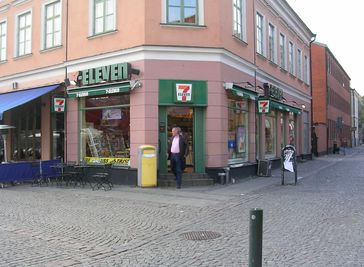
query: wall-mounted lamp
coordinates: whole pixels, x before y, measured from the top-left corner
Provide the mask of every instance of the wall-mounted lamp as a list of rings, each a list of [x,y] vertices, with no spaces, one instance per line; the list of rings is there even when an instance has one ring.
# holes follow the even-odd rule
[[[235,83],[229,82],[225,82],[223,86],[224,86],[225,89],[232,89],[233,88],[233,84]]]
[[[134,90],[135,88],[139,88],[143,85],[142,84],[139,80],[130,80],[130,90]]]
[[[70,85],[75,86],[76,86],[76,81],[71,80],[68,78],[67,77],[64,81],[65,85],[68,86],[72,86]]]
[[[296,105],[297,106],[302,107],[300,108],[305,109],[306,108],[305,104],[300,104],[295,101],[288,101],[285,99],[284,98],[284,102],[292,103]]]
[[[18,82],[13,82],[12,85],[12,89],[14,90],[18,89]]]

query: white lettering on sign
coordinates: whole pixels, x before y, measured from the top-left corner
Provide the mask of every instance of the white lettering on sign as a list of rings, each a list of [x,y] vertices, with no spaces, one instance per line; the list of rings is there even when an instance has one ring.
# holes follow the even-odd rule
[[[106,89],[106,94],[108,94],[119,93],[120,91],[120,89],[118,88],[108,88],[110,89]]]
[[[76,93],[77,97],[83,97],[88,96],[88,91],[83,91],[85,92],[78,92]]]
[[[178,101],[186,102],[191,101],[192,97],[192,84],[176,84],[176,88],[177,100]]]

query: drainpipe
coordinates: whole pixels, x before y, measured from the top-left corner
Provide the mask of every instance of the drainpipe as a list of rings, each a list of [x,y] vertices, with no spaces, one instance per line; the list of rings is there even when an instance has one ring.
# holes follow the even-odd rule
[[[311,133],[313,126],[314,128],[313,113],[313,101],[314,103],[313,94],[313,89],[312,72],[312,43],[315,42],[316,38],[316,34],[313,34],[309,44],[309,48],[310,64],[310,85],[311,103],[311,129],[310,133]],[[312,155],[312,142],[310,142],[311,144],[311,157]]]

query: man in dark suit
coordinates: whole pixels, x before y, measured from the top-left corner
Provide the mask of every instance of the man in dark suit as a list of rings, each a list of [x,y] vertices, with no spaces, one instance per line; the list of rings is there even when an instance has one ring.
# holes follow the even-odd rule
[[[174,127],[172,130],[172,136],[169,141],[168,151],[169,155],[169,158],[171,162],[171,167],[172,171],[175,175],[176,179],[176,185],[177,189],[181,189],[182,179],[182,174],[185,167],[185,158],[187,151],[187,143],[186,141],[181,133],[181,129],[178,127]]]

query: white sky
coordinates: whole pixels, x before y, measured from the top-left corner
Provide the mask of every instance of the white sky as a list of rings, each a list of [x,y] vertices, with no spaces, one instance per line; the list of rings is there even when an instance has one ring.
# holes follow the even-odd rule
[[[355,88],[358,93],[362,96],[364,95],[364,67],[361,66],[364,64],[364,56],[363,31],[362,26],[364,26],[364,2],[361,0],[347,0],[343,1],[337,0],[286,0],[313,33],[317,34],[316,41],[326,44],[345,71],[351,79],[351,88]]]

